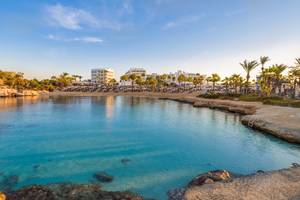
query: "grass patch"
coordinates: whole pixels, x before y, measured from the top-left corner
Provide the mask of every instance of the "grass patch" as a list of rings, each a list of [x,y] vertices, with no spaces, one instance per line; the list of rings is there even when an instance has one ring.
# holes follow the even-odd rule
[[[300,108],[300,100],[291,99],[287,99],[282,97],[273,96],[275,97],[262,97],[255,94],[222,94],[214,93],[216,94],[210,93],[206,93],[208,94],[199,95],[198,97],[202,98],[213,99],[232,100],[236,100],[252,102],[262,102],[263,104],[270,105],[282,106],[289,107],[295,107]]]
[[[263,100],[263,104],[270,105],[275,105],[279,106],[292,107],[300,108],[300,102],[299,100],[285,99],[278,100],[274,99],[265,99],[267,100]]]

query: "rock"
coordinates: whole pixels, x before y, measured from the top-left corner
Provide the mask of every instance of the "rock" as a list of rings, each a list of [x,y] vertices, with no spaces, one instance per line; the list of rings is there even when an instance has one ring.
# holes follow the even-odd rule
[[[257,170],[256,174],[257,173],[266,173],[262,170]]]
[[[98,172],[94,174],[94,178],[101,182],[108,183],[106,182],[111,182],[113,181],[113,177],[104,172]]]
[[[188,187],[199,186],[206,184],[211,184],[215,182],[224,181],[222,182],[230,181],[232,176],[228,171],[224,170],[214,170],[216,171],[212,171],[202,174],[201,174],[194,178],[188,185]]]
[[[21,200],[19,199],[26,200],[53,200],[55,199],[52,191],[48,188],[44,186],[34,186],[36,185],[28,187],[21,189],[15,192],[8,193],[7,198],[10,200]]]
[[[182,200],[186,189],[184,188],[174,188],[176,189],[172,189],[167,192],[168,200]]]
[[[24,96],[38,96],[39,94],[40,93],[34,90],[23,90],[23,92],[22,92]]]
[[[300,164],[296,163],[292,163],[292,167],[300,167]]]
[[[127,158],[123,158],[122,160],[121,158],[121,163],[126,165],[127,163],[131,161],[131,160]]]
[[[129,192],[119,192],[103,191],[99,185],[95,184],[55,184],[51,185],[36,185],[30,186],[11,192],[7,194],[7,199],[12,200],[101,200],[140,200],[144,199],[140,196]]]
[[[289,199],[292,200],[300,199],[300,167],[291,167],[291,168],[272,171],[261,174],[256,173],[237,178],[233,177],[232,180],[223,182],[223,181],[216,183],[200,187],[190,187],[185,191],[183,199],[188,200],[211,200],[209,199],[216,200],[257,200],[285,200]]]

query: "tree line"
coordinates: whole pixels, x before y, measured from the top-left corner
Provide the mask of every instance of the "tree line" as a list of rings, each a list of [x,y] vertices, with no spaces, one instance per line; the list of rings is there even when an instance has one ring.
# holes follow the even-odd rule
[[[52,78],[40,80],[34,79],[28,79],[24,78],[24,74],[22,73],[11,72],[3,71],[0,70],[0,86],[2,85],[18,90],[23,90],[27,89],[34,90],[43,90],[52,91],[56,89],[60,89],[68,86],[72,84],[73,81],[77,79],[81,80],[82,77],[77,75],[70,75],[67,73],[62,73],[61,75],[55,76],[50,77]]]

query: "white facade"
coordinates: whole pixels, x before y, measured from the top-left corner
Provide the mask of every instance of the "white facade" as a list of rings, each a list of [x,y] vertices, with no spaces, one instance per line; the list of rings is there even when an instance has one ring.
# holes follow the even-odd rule
[[[101,68],[99,69],[92,69],[91,72],[91,81],[94,83],[107,84],[111,81],[110,80],[114,79],[114,71],[110,68]]]
[[[125,74],[129,76],[133,74],[134,74],[143,78],[146,77],[146,70],[142,68],[130,68]]]
[[[169,73],[167,81],[168,83],[172,83],[179,84],[178,79],[178,78],[180,75],[184,75],[185,77],[189,77],[194,78],[200,76],[200,74],[196,73],[191,73],[185,72],[182,70],[178,70],[177,72],[173,73]]]

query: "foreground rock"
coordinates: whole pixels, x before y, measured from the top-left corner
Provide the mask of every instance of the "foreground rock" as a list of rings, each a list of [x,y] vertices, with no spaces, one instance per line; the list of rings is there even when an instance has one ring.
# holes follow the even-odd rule
[[[300,108],[291,108],[275,106],[265,106],[262,108],[258,109],[256,115],[247,115],[242,117],[241,121],[243,124],[252,128],[260,130],[282,139],[286,140],[286,141],[300,144]]]
[[[8,88],[4,86],[1,86],[0,89],[0,97],[14,97],[31,96],[37,96],[41,94],[39,93],[43,93],[44,94],[48,92],[46,91],[42,91],[28,90],[18,91],[14,89]]]
[[[206,184],[210,184],[221,181],[226,182],[230,181],[232,179],[233,175],[231,175],[231,173],[225,170],[214,170],[216,171],[212,171],[202,174],[201,174],[194,178],[188,185],[188,187],[199,186]]]
[[[26,187],[16,191],[6,194],[7,200],[140,200],[144,199],[140,196],[129,192],[113,192],[105,191],[101,190],[100,186],[95,184],[55,184],[53,185],[44,186],[40,185],[37,185]]]
[[[300,169],[299,165],[294,164],[291,168],[268,172],[261,172],[247,176],[240,177],[238,178],[234,178],[229,181],[221,181],[208,184],[204,184],[199,186],[191,185],[186,189],[183,199],[188,200],[209,200],[213,199],[232,200],[238,199],[245,200],[288,200],[296,200],[300,199]]]

